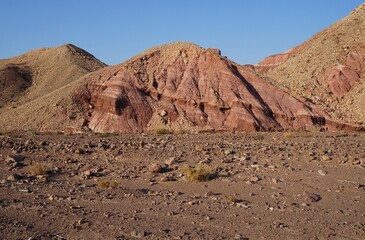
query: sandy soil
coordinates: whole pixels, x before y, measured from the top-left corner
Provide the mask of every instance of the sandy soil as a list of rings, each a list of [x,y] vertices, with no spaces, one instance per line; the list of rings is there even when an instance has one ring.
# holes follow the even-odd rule
[[[63,135],[59,134],[14,133],[0,135],[0,239],[301,239],[365,239],[365,138],[364,134],[330,133],[206,133],[177,135],[135,134],[112,135],[108,134]],[[210,170],[210,180],[201,182],[190,182],[187,178],[186,166],[194,167],[198,164]]]

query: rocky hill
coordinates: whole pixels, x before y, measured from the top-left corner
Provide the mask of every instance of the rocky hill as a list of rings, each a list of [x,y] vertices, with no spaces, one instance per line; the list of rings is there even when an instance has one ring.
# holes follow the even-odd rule
[[[364,124],[365,120],[365,48],[365,4],[362,4],[346,17],[324,30],[318,33],[301,45],[294,48],[285,53],[268,57],[256,66],[254,67],[263,73],[269,78],[286,87],[288,91],[295,95],[304,97],[309,101],[319,106],[331,115],[335,119],[351,123]]]
[[[75,96],[82,109],[90,109],[88,115],[88,125],[91,130],[98,132],[131,132],[166,128],[174,130],[182,129],[244,131],[271,131],[309,129],[323,126],[333,129],[347,127],[333,121],[325,112],[312,105],[292,96],[259,77],[250,69],[239,65],[221,56],[219,49],[205,49],[191,43],[178,42],[153,48],[119,65],[104,68],[87,76],[85,84],[76,91]]]

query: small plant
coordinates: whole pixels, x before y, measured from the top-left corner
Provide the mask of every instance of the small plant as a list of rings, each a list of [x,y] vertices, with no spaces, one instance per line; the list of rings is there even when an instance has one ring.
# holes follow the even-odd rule
[[[181,129],[176,131],[175,130],[175,134],[180,135],[182,135],[186,133],[186,131]]]
[[[198,152],[203,152],[204,150],[204,148],[202,146],[198,145],[195,146],[195,151]]]
[[[48,170],[46,166],[46,165],[38,163],[28,167],[28,169],[31,174],[31,175],[36,176],[42,175],[46,175],[46,174]]]
[[[283,137],[289,139],[289,138],[293,138],[294,137],[294,133],[290,132],[285,132],[283,135]]]
[[[117,182],[112,180],[113,181],[103,180],[99,180],[97,183],[97,185],[101,188],[108,188],[115,189],[118,185],[118,183]]]
[[[240,202],[240,198],[239,200],[236,196],[232,195],[228,195],[230,196],[226,196],[226,201],[227,199],[228,203],[236,203]]]
[[[210,180],[214,175],[214,171],[210,167],[201,165],[198,165],[194,167],[186,166],[183,167],[182,170],[189,182],[198,182]]]
[[[166,128],[160,127],[159,129],[158,127],[155,131],[156,134],[169,134],[172,132]]]

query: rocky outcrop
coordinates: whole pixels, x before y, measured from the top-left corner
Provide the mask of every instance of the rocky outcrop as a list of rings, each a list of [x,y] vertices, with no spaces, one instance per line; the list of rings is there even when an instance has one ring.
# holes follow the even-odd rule
[[[340,98],[344,96],[351,90],[354,85],[360,81],[360,78],[365,76],[365,44],[364,46],[360,46],[349,53],[345,58],[343,62],[344,65],[339,65],[335,67],[328,70],[326,75],[327,79],[328,85],[333,94],[338,98]]]
[[[348,67],[343,65],[339,65],[327,71],[327,79],[328,85],[333,95],[339,98],[343,97],[347,92],[349,92],[353,85],[357,83],[359,79],[359,76],[355,71]]]
[[[273,131],[307,129],[326,126],[326,119],[330,119],[326,113],[292,96],[259,77],[253,72],[221,56],[220,51],[202,48],[190,43],[174,43],[151,49],[122,64],[105,68],[88,76],[86,85],[75,93],[82,101],[84,105],[91,104],[90,117],[87,122],[90,129],[97,132],[123,132],[152,130],[161,127],[165,127],[173,130],[182,129],[244,131]],[[341,127],[341,124],[333,124],[331,128]]]

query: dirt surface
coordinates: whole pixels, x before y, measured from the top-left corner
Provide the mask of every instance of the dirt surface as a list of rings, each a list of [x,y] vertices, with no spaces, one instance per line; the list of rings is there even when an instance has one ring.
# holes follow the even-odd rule
[[[364,176],[365,152],[365,134],[329,133],[303,133],[217,133],[177,134],[131,134],[115,135],[107,134],[73,135],[28,133],[0,135],[0,239],[365,239],[365,180]],[[187,179],[189,175],[188,166],[193,167],[201,164],[208,181],[192,182]]]

